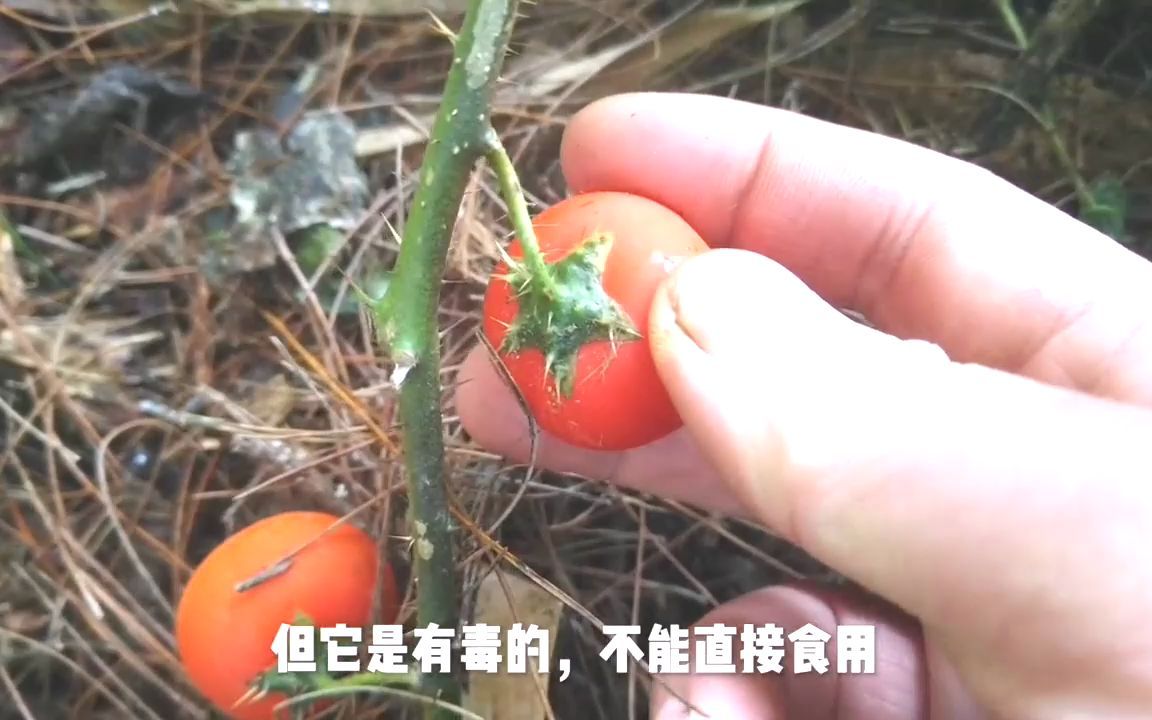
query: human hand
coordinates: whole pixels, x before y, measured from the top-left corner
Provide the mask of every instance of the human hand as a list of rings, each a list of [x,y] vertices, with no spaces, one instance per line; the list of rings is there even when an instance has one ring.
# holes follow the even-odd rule
[[[654,301],[648,331],[657,366],[686,426],[651,446],[623,453],[591,453],[543,436],[540,464],[757,520],[903,610],[804,586],[777,586],[745,596],[712,611],[699,623],[875,624],[878,632],[875,675],[690,675],[664,678],[680,697],[714,718],[1130,718],[1152,716],[1152,567],[1147,551],[1152,520],[1152,265],[1073,218],[978,168],[902,142],[776,110],[713,97],[632,94],[599,101],[575,116],[565,136],[561,162],[574,191],[621,190],[648,196],[680,212],[716,250],[682,263]],[[484,353],[477,349],[462,367],[456,404],[463,423],[477,443],[520,462],[528,460],[527,420]],[[688,709],[656,687],[653,718],[686,717]],[[878,329],[853,323],[834,307],[857,309]]]

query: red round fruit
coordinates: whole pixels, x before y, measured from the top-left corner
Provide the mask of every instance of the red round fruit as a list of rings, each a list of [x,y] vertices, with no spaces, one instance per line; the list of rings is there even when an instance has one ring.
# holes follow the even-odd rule
[[[672,210],[648,198],[621,192],[593,192],[570,197],[539,214],[532,222],[542,254],[548,264],[562,260],[599,232],[610,235],[612,242],[601,279],[601,287],[631,321],[643,337],[614,344],[602,339],[584,345],[577,354],[571,395],[558,394],[553,375],[546,371],[545,353],[535,347],[500,354],[502,360],[541,428],[570,444],[589,449],[622,450],[640,446],[661,438],[683,424],[657,373],[646,336],[649,311],[656,291],[679,260],[705,252],[709,248],[692,226]],[[509,269],[503,262],[493,273],[484,300],[483,330],[493,346],[500,349],[521,308],[515,292],[505,276]],[[524,257],[518,240],[508,250],[515,261]]]
[[[202,561],[190,578],[177,609],[175,633],[182,664],[192,684],[219,709],[237,720],[269,720],[284,697],[275,695],[232,708],[259,675],[276,668],[276,657],[271,646],[282,623],[294,623],[302,613],[317,627],[330,627],[340,623],[363,628],[371,622],[373,606],[379,600],[384,621],[389,623],[397,614],[398,598],[391,567],[380,563],[375,540],[361,529],[347,523],[332,527],[340,518],[321,512],[285,512],[256,522],[226,539]],[[237,592],[236,585],[251,579],[302,547],[285,570],[243,592]]]

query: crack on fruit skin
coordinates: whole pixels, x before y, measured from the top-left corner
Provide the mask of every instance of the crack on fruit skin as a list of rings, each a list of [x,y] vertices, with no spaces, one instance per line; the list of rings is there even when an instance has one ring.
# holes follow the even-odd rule
[[[553,389],[560,397],[570,397],[574,389],[575,369],[578,353],[587,344],[600,341],[612,342],[613,353],[618,343],[641,339],[642,335],[619,305],[605,292],[602,283],[604,269],[614,239],[610,233],[598,232],[588,237],[566,257],[548,265],[553,281],[552,288],[536,281],[524,264],[511,264],[507,279],[516,297],[519,306],[515,321],[511,325],[500,348],[501,353],[515,354],[527,349],[538,349],[545,358],[545,373],[554,379]]]

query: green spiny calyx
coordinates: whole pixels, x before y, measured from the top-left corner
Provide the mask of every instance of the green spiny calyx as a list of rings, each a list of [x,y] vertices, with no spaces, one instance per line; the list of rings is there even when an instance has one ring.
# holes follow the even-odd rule
[[[538,267],[535,271],[530,264],[511,262],[508,279],[519,304],[517,317],[508,330],[500,349],[502,353],[517,353],[527,349],[537,349],[544,354],[546,372],[553,376],[558,395],[569,397],[573,393],[577,355],[584,346],[593,342],[607,341],[613,344],[639,339],[642,335],[625,312],[604,290],[601,277],[614,239],[610,233],[596,232],[561,260],[545,265],[548,277],[540,277]]]

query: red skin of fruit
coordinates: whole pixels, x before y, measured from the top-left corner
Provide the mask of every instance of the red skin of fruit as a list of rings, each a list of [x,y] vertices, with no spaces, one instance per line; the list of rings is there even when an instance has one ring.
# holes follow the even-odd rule
[[[610,342],[600,340],[584,346],[577,357],[574,390],[567,399],[556,396],[551,375],[546,377],[544,354],[533,348],[514,354],[500,356],[542,430],[575,446],[597,450],[623,450],[641,446],[665,436],[683,424],[658,375],[646,337],[649,312],[656,290],[680,260],[705,252],[709,248],[693,228],[674,211],[645,197],[619,192],[591,192],[569,198],[540,213],[532,222],[545,260],[551,263],[563,258],[595,232],[609,232],[615,237],[601,283],[607,294],[618,303],[644,338],[617,344],[614,358]],[[509,327],[515,318],[519,306],[509,283],[501,277],[509,271],[503,262],[494,271],[485,296],[483,330],[493,347],[500,348]],[[518,240],[509,246],[509,255],[516,260],[524,257]]]
[[[300,612],[309,616],[317,627],[330,627],[340,623],[364,628],[372,621],[373,602],[379,597],[382,617],[389,623],[397,614],[398,600],[391,568],[379,562],[377,547],[371,536],[350,524],[343,524],[320,537],[339,517],[320,512],[288,512],[266,518],[236,533],[217,546],[195,570],[180,600],[176,620],[176,642],[189,680],[222,711],[239,720],[266,720],[277,717],[273,708],[286,698],[276,695],[231,709],[232,705],[249,690],[252,679],[275,666],[277,660],[271,646],[281,623],[293,623]],[[235,585],[254,576],[313,539],[311,544],[295,557],[288,571],[242,593],[235,592]]]

